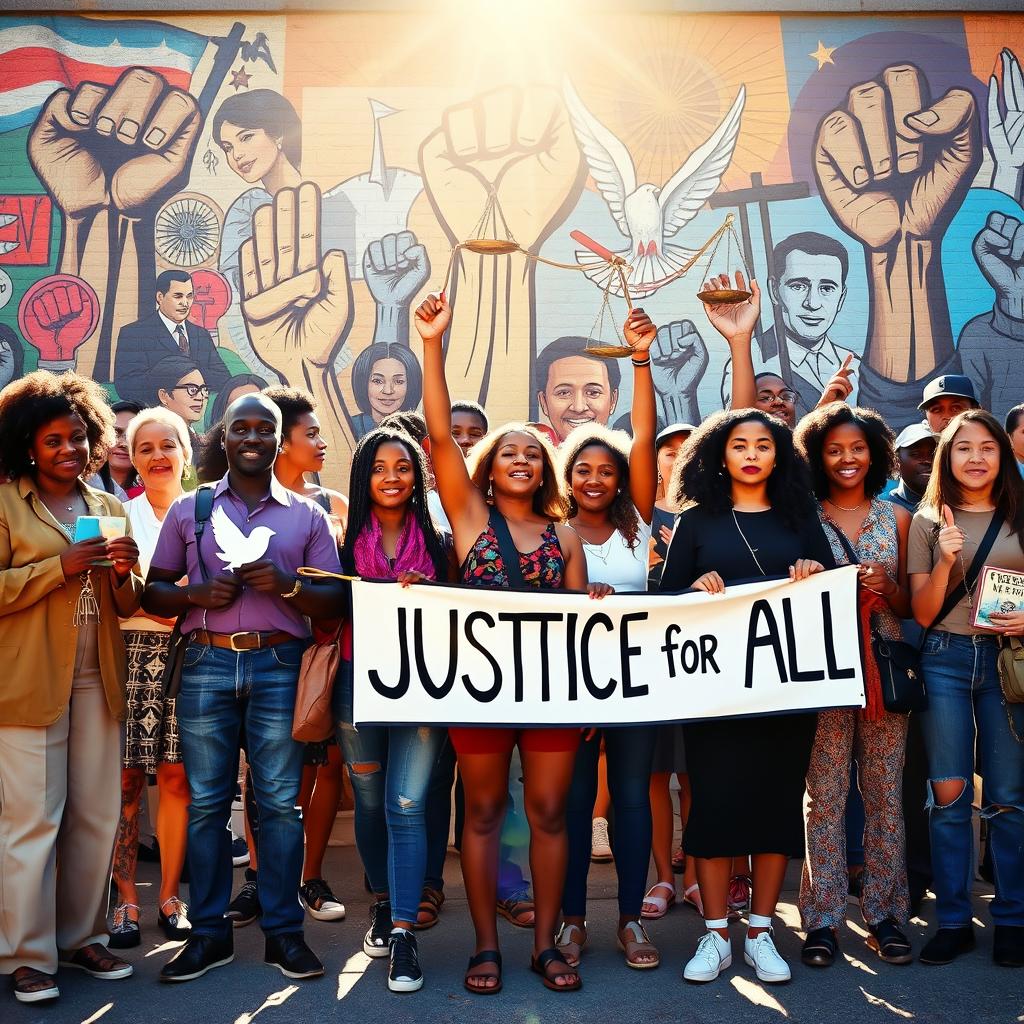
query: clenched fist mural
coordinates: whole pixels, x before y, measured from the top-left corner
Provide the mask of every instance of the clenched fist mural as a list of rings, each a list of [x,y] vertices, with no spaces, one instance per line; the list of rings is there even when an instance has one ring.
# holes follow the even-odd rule
[[[915,18],[589,14],[534,11],[532,32],[490,56],[486,23],[469,32],[457,13],[166,15],[157,19],[0,14],[0,387],[33,367],[74,368],[104,383],[113,399],[164,394],[187,406],[196,434],[208,432],[236,389],[281,382],[313,392],[328,449],[325,482],[344,489],[353,447],[384,415],[417,409],[421,400],[420,342],[409,328],[410,309],[446,284],[454,313],[444,341],[453,398],[480,402],[492,418],[538,421],[560,440],[578,423],[596,421],[628,429],[630,375],[588,351],[613,327],[599,315],[606,299],[620,324],[626,311],[620,287],[569,234],[581,232],[628,262],[645,309],[660,327],[651,350],[660,421],[698,421],[728,400],[732,356],[695,295],[709,275],[746,268],[763,286],[753,348],[754,370],[782,374],[800,409],[844,366],[856,401],[879,408],[897,428],[915,419],[923,382],[940,371],[964,372],[998,417],[1024,397],[1024,17],[1009,14]],[[676,274],[731,214],[741,240],[731,262]],[[477,234],[517,243],[518,251],[494,255],[452,248]],[[409,59],[431,40],[448,40],[443,61]]]

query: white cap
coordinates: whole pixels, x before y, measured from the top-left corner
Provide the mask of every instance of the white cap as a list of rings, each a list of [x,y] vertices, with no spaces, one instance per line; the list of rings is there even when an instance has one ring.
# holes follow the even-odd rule
[[[926,422],[918,422],[905,427],[894,441],[896,449],[910,447],[922,440],[927,439],[937,440],[937,436],[930,428]]]

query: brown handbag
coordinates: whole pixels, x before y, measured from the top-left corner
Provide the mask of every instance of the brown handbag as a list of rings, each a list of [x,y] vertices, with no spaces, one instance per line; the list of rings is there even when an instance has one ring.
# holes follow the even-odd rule
[[[333,688],[341,660],[341,634],[345,620],[327,642],[313,644],[304,652],[300,663],[292,728],[292,736],[294,740],[307,743],[324,741],[332,735],[335,727],[332,705]]]

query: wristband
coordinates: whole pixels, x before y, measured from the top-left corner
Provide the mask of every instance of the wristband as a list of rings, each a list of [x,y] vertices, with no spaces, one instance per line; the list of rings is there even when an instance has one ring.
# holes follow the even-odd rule
[[[632,359],[631,360],[634,367],[642,367],[651,365],[651,359],[649,354],[645,360],[639,361]]]

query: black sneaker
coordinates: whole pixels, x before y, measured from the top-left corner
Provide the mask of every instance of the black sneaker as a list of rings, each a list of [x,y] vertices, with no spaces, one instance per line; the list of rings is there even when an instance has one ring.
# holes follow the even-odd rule
[[[322,921],[332,921],[344,919],[346,912],[344,905],[336,898],[327,882],[322,878],[314,878],[303,883],[300,887],[299,893],[303,904],[312,918]]]
[[[973,949],[976,942],[972,926],[955,928],[939,928],[922,949],[918,959],[921,963],[929,965],[945,965],[950,963],[959,955]]]
[[[245,839],[240,837],[233,837],[231,845],[232,857],[232,862],[234,867],[248,866],[250,860],[250,853]]]
[[[1014,967],[1024,966],[1024,926],[994,925],[993,961],[999,966]]]
[[[322,976],[324,972],[323,964],[307,945],[301,932],[267,936],[265,946],[265,963],[276,967],[287,977],[294,979],[305,979]]]
[[[182,982],[199,978],[212,969],[230,963],[233,959],[233,940],[230,933],[226,939],[220,939],[206,935],[191,936],[181,948],[162,969],[159,976],[160,980],[166,982]]]
[[[364,937],[363,944],[363,950],[366,955],[372,958],[381,958],[389,955],[388,944],[392,928],[391,904],[389,900],[381,900],[371,903],[369,910],[370,926]]]
[[[391,931],[389,939],[389,962],[388,985],[390,992],[411,992],[419,990],[423,985],[423,976],[419,964],[416,938],[413,931],[397,928]]]
[[[251,923],[261,916],[262,911],[258,896],[257,881],[257,873],[251,869],[245,869],[245,881],[238,893],[231,902],[225,915],[232,923],[234,927],[242,927]]]

